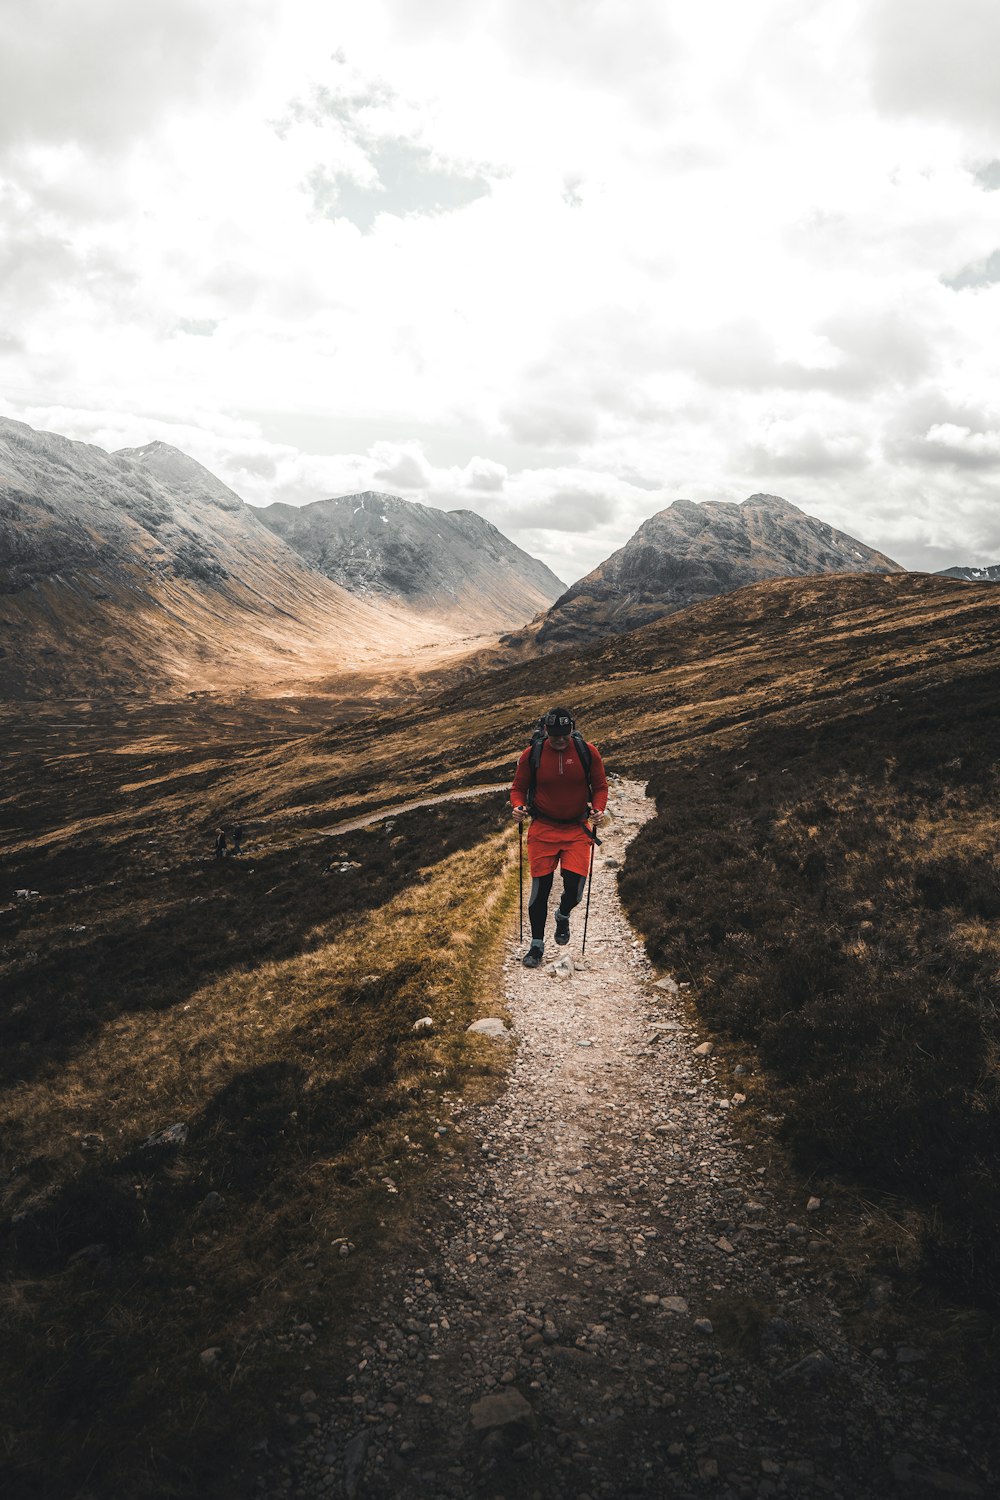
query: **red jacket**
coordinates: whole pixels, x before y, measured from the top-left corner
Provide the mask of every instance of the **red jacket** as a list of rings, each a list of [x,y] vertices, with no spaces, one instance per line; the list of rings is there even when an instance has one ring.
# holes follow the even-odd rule
[[[572,738],[564,751],[556,751],[547,738],[543,743],[537,774],[533,815],[544,819],[548,817],[560,822],[582,821],[586,816],[589,802],[586,770],[581,763]],[[596,746],[587,742],[591,755],[590,779],[593,791],[592,808],[603,812],[607,803],[608,789],[604,765]],[[525,807],[531,780],[530,760],[531,745],[520,756],[509,796],[513,807]]]

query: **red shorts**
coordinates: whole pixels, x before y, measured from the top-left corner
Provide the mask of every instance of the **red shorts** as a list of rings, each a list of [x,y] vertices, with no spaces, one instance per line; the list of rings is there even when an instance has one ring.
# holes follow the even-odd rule
[[[530,824],[527,839],[530,873],[533,878],[552,874],[560,863],[563,870],[584,876],[589,873],[592,842],[580,825],[558,825],[536,819]]]

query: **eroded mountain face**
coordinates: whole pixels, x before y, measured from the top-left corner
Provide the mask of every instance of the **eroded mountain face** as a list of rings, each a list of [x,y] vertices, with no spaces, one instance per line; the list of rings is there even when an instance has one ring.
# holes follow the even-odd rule
[[[563,589],[559,579],[472,511],[445,512],[371,492],[301,507],[252,508],[197,461],[161,441],[115,453],[0,418],[0,690],[13,697],[215,691],[365,670],[425,670],[538,615]]]
[[[115,453],[0,418],[0,687],[9,697],[200,691],[348,670],[455,636],[430,620],[422,627],[383,601],[358,599],[315,570],[258,519],[257,512],[193,459],[161,442]]]
[[[946,577],[971,582],[982,582],[995,583],[1000,582],[1000,564],[993,564],[984,566],[977,566],[957,565],[937,572],[936,576]]]
[[[295,507],[278,503],[259,510],[261,520],[328,578],[361,597],[378,597],[400,603],[417,613],[444,619],[471,632],[506,630],[526,622],[553,602],[566,587],[546,566],[519,548],[487,521],[469,510],[444,511],[382,493],[369,491]]]
[[[627,544],[563,594],[539,623],[509,639],[511,645],[550,649],[631,630],[667,614],[752,583],[774,578],[841,573],[889,573],[905,571],[899,564],[778,497],[758,494],[741,503],[677,501],[642,524]]]

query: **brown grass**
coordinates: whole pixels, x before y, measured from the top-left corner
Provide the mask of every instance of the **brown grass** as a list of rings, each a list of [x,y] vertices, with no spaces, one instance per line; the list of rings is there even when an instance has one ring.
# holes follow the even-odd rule
[[[41,711],[20,731],[8,720],[11,773],[0,789],[6,886],[38,889],[40,901],[0,910],[0,1065],[10,1089],[3,1117],[3,1332],[9,1374],[0,1395],[0,1435],[13,1494],[223,1495],[231,1444],[282,1428],[272,1403],[300,1383],[304,1319],[314,1326],[309,1362],[333,1380],[346,1326],[377,1247],[393,1234],[415,1165],[447,1148],[435,1130],[457,1096],[496,1064],[465,1039],[513,889],[499,798],[453,805],[331,840],[321,830],[385,803],[506,777],[546,701],[568,701],[615,771],[652,777],[660,811],[629,855],[622,888],[655,959],[694,980],[701,1013],[759,1060],[750,1093],[787,1115],[789,1140],[806,1168],[844,1174],[874,1203],[895,1203],[921,1266],[954,1296],[992,1297],[996,1277],[988,1230],[997,1181],[994,868],[1000,593],[906,576],[805,580],[757,586],[601,645],[452,687],[411,707],[326,726],[321,698],[290,708],[274,699],[111,710],[65,706],[69,730]],[[248,827],[248,856],[223,863],[207,859],[214,825],[239,818]],[[146,1135],[179,1119],[191,1128],[182,1150],[143,1151]],[[363,865],[364,879],[320,874],[331,853]],[[422,1013],[441,1018],[431,1039],[409,1030]],[[88,1131],[105,1137],[96,1155],[79,1149]],[[202,1369],[200,1351],[219,1346],[219,1362]],[[205,1202],[212,1191],[226,1201],[217,1219]]]
[[[763,732],[733,755],[691,758],[660,771],[654,782],[662,815],[640,835],[622,880],[623,893],[657,961],[682,966],[695,983],[699,1009],[714,1027],[751,1046],[785,1113],[783,1132],[804,1170],[839,1174],[867,1188],[898,1196],[919,1217],[923,1271],[949,1290],[995,1306],[1000,1292],[995,1226],[1000,1200],[994,1187],[1000,1137],[1000,1078],[996,1066],[1000,1033],[1000,944],[993,919],[1000,914],[996,739],[1000,709],[996,682],[957,682],[932,700],[903,703],[876,743],[864,719]]]
[[[1,1314],[9,1378],[0,1393],[3,1445],[13,1494],[167,1494],[225,1493],[225,1472],[269,1410],[300,1382],[294,1325],[314,1323],[313,1371],[343,1361],[343,1330],[377,1248],[391,1232],[414,1175],[456,1138],[451,1100],[498,1065],[493,1051],[465,1030],[495,983],[493,960],[514,892],[510,833],[496,831],[497,810],[454,808],[405,826],[408,852],[422,846],[423,858],[393,895],[391,868],[368,876],[388,889],[385,903],[337,911],[336,875],[318,876],[320,848],[304,841],[297,851],[302,884],[319,885],[333,910],[295,931],[295,951],[246,964],[239,953],[257,916],[254,900],[234,888],[255,878],[238,860],[208,870],[232,931],[223,963],[212,970],[176,958],[149,1007],[120,998],[92,1028],[80,1024],[77,1010],[95,970],[61,950],[73,1039],[57,1067],[31,1027],[16,1051],[26,1063],[4,1102],[2,1127],[8,1276]],[[183,1147],[143,1149],[147,1136],[178,1121],[190,1128]],[[159,910],[149,895],[128,908],[127,920],[155,931]],[[435,1017],[434,1031],[413,1033],[412,1022],[426,1013]],[[202,1350],[221,1349],[210,1369],[201,1365]],[[137,980],[125,969],[117,977],[122,992]],[[84,1150],[92,1133],[103,1137],[98,1151]],[[44,941],[40,911],[33,941]]]

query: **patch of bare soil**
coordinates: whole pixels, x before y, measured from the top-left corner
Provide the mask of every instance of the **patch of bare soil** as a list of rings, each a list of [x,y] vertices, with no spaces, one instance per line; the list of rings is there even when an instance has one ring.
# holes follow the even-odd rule
[[[480,1045],[512,1048],[509,1084],[500,1099],[466,1108],[458,1102],[439,1130],[456,1141],[452,1166],[430,1184],[418,1211],[411,1250],[388,1264],[371,1300],[357,1310],[352,1370],[342,1388],[312,1390],[305,1366],[288,1450],[260,1461],[258,1494],[279,1497],[538,1497],[718,1496],[728,1500],[785,1495],[881,1500],[886,1496],[996,1494],[984,1460],[988,1436],[956,1413],[923,1347],[860,1347],[846,1332],[830,1267],[828,1204],[804,1196],[789,1212],[789,1185],[776,1179],[770,1150],[743,1143],[730,1127],[743,1096],[724,1089],[673,979],[658,980],[619,905],[615,871],[631,838],[653,810],[638,783],[618,782],[594,874],[585,960],[579,961],[583,914],[578,908],[568,949],[547,942],[547,961],[570,955],[571,975],[524,971],[516,942],[506,959],[504,1000],[514,1036]],[[889,1293],[873,1283],[874,1302]]]

